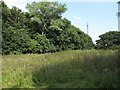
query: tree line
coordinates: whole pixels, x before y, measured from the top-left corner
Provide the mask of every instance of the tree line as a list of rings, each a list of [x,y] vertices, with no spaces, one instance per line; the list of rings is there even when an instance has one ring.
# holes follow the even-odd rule
[[[27,8],[28,12],[24,12],[20,9],[15,6],[12,7],[12,9],[8,8],[6,4],[2,1],[2,24],[3,22],[2,29],[2,54],[8,55],[9,54],[18,54],[23,53],[21,54],[32,53],[39,53],[56,52],[66,50],[70,50],[87,49],[91,49],[93,46],[92,38],[83,32],[78,28],[72,25],[71,26],[71,22],[68,19],[64,18],[62,20],[62,13],[64,13],[67,9],[65,4],[61,4],[57,2],[32,2],[32,4],[27,4],[26,6],[26,10]]]
[[[62,15],[67,9],[65,4],[62,4],[58,2],[32,2],[31,4],[27,4],[25,8],[29,11],[28,12],[24,12],[20,9],[15,6],[14,5],[11,9],[7,7],[7,5],[3,2],[5,1],[1,1],[2,7],[2,54],[4,55],[13,54],[17,54],[36,53],[40,54],[41,53],[55,52],[67,50],[77,50],[82,49],[82,50],[86,49],[90,49],[94,47],[94,45],[96,49],[104,49],[104,48],[100,46],[102,41],[102,39],[97,41],[97,45],[95,46],[90,36],[86,34],[78,28],[71,24],[71,23],[68,19],[64,18],[62,18]],[[118,36],[118,37],[116,35],[116,39],[120,36],[120,33],[116,32]],[[106,45],[109,46],[109,44]],[[120,43],[120,40],[118,40],[119,41]]]

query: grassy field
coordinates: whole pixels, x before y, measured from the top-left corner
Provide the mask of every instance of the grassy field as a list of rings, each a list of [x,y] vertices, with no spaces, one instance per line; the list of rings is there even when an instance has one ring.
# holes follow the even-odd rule
[[[14,55],[2,56],[2,87],[5,88],[115,88],[119,87],[118,84],[119,79],[118,74],[118,53],[117,51],[109,50],[78,50],[74,51],[66,51],[54,53],[40,54],[34,54],[18,55]]]

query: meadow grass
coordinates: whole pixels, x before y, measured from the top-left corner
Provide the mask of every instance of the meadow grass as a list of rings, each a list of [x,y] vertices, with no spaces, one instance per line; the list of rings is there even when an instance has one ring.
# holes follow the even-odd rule
[[[74,51],[66,51],[54,53],[41,54],[37,54],[13,55],[2,56],[2,87],[5,88],[119,88],[118,81],[119,83],[118,71],[119,73],[118,60],[118,53],[117,51],[109,50],[78,50]]]

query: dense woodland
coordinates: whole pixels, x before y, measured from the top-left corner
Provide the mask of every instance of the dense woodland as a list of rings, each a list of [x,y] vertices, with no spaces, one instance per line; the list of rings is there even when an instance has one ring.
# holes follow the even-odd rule
[[[63,4],[56,2],[34,2],[31,4],[27,4],[26,6],[26,10],[27,8],[28,12],[24,12],[20,9],[15,6],[12,7],[12,9],[8,8],[6,4],[3,1],[1,2],[2,6],[2,54],[4,55],[13,54],[17,54],[36,53],[40,54],[41,53],[56,52],[66,50],[77,50],[82,49],[82,50],[86,49],[90,49],[95,46],[94,45],[92,40],[90,36],[86,34],[78,28],[72,25],[71,26],[71,22],[68,19],[64,18],[62,18],[62,15],[67,9],[65,4]],[[111,46],[111,44],[101,43],[102,39],[102,35],[101,34],[101,39],[97,41],[97,44],[99,44],[94,47],[97,49],[106,49],[102,47],[105,45],[110,46]],[[120,38],[119,40],[120,34],[120,33],[116,31],[117,32],[113,32],[113,34],[115,33],[117,41],[115,42],[119,42],[116,44],[119,45],[120,43]],[[114,41],[113,44],[115,44]]]
[[[65,12],[67,9],[65,4],[60,4],[57,2],[40,2],[38,3],[34,2],[31,4],[27,4],[26,8],[27,8],[29,12],[22,12],[19,8],[15,7],[14,7],[11,9],[10,10],[4,2],[2,2],[3,6],[2,7],[2,18],[3,22],[2,33],[3,37],[2,46],[3,50],[2,53],[5,54],[13,54],[24,53],[22,54],[31,53],[41,53],[54,52],[66,50],[88,49],[90,49],[93,45],[93,43],[91,37],[87,35],[78,28],[74,27],[76,26],[71,25],[71,23],[68,19],[64,18],[63,20],[61,14]]]

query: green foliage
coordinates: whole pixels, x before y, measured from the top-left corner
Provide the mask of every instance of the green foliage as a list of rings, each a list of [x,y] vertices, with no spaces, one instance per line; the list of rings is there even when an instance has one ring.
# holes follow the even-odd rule
[[[2,48],[3,48],[2,53],[4,54],[8,54],[6,55],[11,54],[12,54],[25,53],[23,54],[28,53],[32,53],[33,51],[33,50],[37,44],[37,41],[34,40],[30,38],[31,37],[27,34],[26,30],[22,29],[15,30],[15,28],[14,27],[10,27],[8,28],[4,28],[2,33],[3,37],[2,44],[3,45]]]
[[[50,38],[56,47],[58,47],[58,51],[71,49],[71,50],[86,49],[91,49],[91,48],[93,45],[92,39],[78,28],[75,28],[77,27],[71,25],[70,21],[64,18],[62,21],[61,19],[53,20],[52,19],[51,24],[49,28],[50,29],[48,33],[47,37]]]
[[[3,26],[8,27],[10,23],[10,19],[9,14],[10,16],[10,10],[7,6],[3,1],[1,1],[2,7],[2,25],[3,23],[2,27],[5,27]]]
[[[10,21],[10,25],[14,27],[16,28],[14,29],[19,29],[23,28],[24,24],[23,21],[24,23],[24,14],[23,16],[24,13],[20,10],[22,9],[20,9],[15,6],[14,7],[13,6],[11,10],[10,8],[10,16],[9,16],[11,20]]]
[[[41,54],[37,54],[15,55],[11,55],[3,56],[2,59],[2,87],[5,88],[120,88],[119,83],[118,84],[119,80],[118,71],[119,73],[118,66],[118,56],[117,51],[109,50],[75,50],[70,51],[66,51],[54,53]]]
[[[120,46],[120,32],[116,31],[109,31],[111,32],[106,32],[106,33],[99,36],[100,39],[95,41],[97,42],[95,48],[98,49],[119,49],[117,48],[119,44]]]
[[[52,43],[50,43],[49,39],[47,39],[45,35],[41,35],[38,33],[35,34],[36,37],[34,39],[39,43],[37,49],[38,49],[38,53],[43,53],[55,51],[54,47]],[[36,36],[36,34],[37,34],[37,35]]]
[[[26,8],[28,9],[30,13],[33,17],[32,16],[31,20],[37,22],[39,27],[41,27],[39,31],[40,33],[41,31],[42,35],[45,34],[48,29],[47,30],[48,25],[52,19],[58,19],[56,18],[60,17],[60,15],[66,11],[66,5],[64,4],[65,5],[60,4],[57,2],[40,2],[36,3],[38,2],[34,2],[31,4],[27,4]]]
[[[2,8],[3,12],[2,18],[3,26],[2,25],[3,31],[2,30],[3,36],[3,40],[2,42],[3,50],[2,54],[7,54],[5,55],[12,54],[17,54],[24,53],[22,54],[31,53],[44,53],[61,51],[66,50],[71,50],[86,49],[90,49],[93,47],[93,43],[91,38],[79,29],[72,25],[70,21],[64,18],[63,20],[61,14],[65,12],[67,9],[65,4],[61,4],[57,2],[34,2],[31,4],[27,4],[26,8],[30,11],[28,12],[23,12],[18,8],[15,6],[10,9],[4,4],[6,3],[2,2],[3,6]]]

